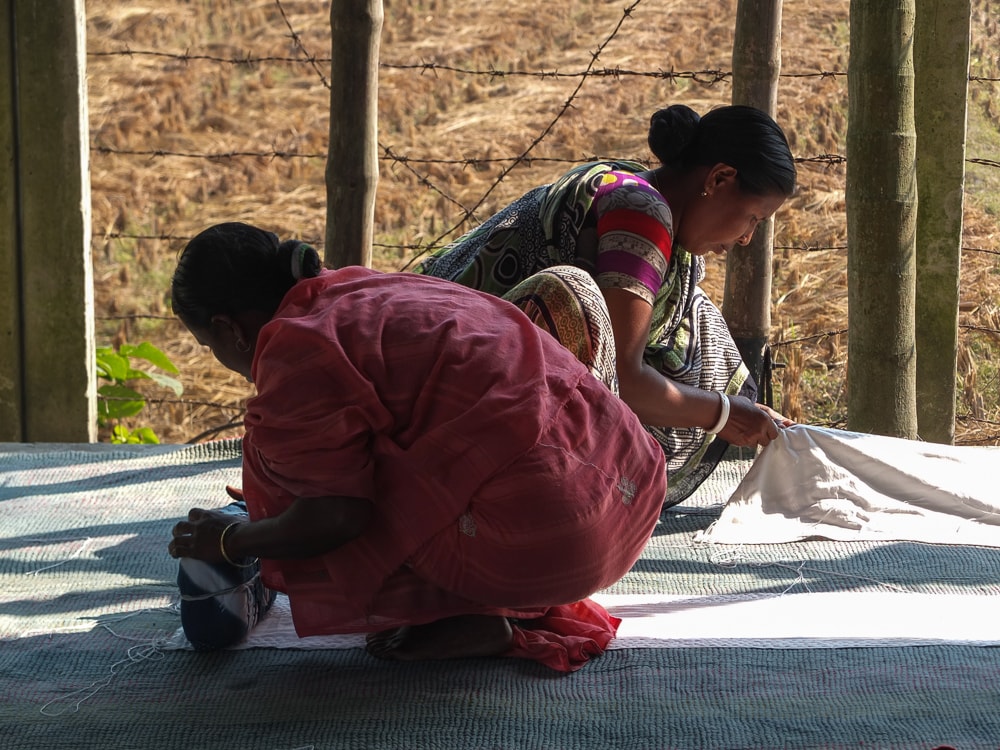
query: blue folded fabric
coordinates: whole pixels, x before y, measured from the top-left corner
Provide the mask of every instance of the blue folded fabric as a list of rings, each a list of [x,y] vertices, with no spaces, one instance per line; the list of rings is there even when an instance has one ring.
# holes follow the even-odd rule
[[[223,649],[240,643],[270,608],[276,598],[276,592],[266,588],[261,580],[259,561],[251,566],[242,568],[223,563],[214,564],[191,558],[181,558],[177,578],[181,598],[180,605],[181,623],[186,637],[196,650],[205,651]],[[238,500],[219,510],[233,515],[236,519],[247,516],[246,504]]]

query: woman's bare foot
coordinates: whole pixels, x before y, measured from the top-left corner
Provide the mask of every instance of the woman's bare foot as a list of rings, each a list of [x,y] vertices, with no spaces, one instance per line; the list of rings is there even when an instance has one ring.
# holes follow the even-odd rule
[[[512,629],[506,617],[479,615],[463,615],[444,619],[427,624],[401,627],[367,635],[365,648],[373,656],[387,660],[410,661],[492,656],[501,654],[510,649],[512,642]]]

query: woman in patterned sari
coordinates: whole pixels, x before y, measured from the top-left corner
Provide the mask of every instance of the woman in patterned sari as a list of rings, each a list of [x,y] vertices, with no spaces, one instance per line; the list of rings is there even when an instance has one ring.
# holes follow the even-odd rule
[[[765,446],[787,420],[756,401],[757,390],[720,313],[697,284],[704,278],[704,256],[748,244],[757,225],[775,212],[794,191],[796,173],[788,143],[779,126],[761,110],[740,106],[720,107],[701,117],[684,105],[674,105],[652,114],[647,143],[661,165],[651,170],[636,162],[614,161],[585,164],[569,171],[553,184],[535,188],[472,231],[423,260],[414,270],[512,299],[525,297],[517,286],[547,267],[569,263],[591,272],[605,298],[613,327],[620,394],[663,447],[671,480],[667,504],[679,502],[710,474],[728,445]],[[536,305],[534,321],[557,335],[561,310]]]

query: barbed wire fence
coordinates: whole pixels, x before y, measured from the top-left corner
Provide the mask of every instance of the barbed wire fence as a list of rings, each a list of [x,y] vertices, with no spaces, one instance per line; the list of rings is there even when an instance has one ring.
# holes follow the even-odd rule
[[[578,97],[589,81],[639,79],[670,83],[683,82],[709,88],[731,81],[732,71],[711,68],[687,70],[644,70],[599,66],[600,54],[624,32],[625,26],[644,0],[636,0],[626,7],[610,31],[599,40],[586,65],[574,71],[479,68],[436,62],[380,62],[380,68],[419,76],[443,73],[488,81],[563,80],[572,85],[571,91],[525,148],[507,156],[434,158],[415,152],[400,152],[396,147],[380,143],[381,159],[387,175],[398,169],[408,174],[423,189],[433,193],[455,210],[457,216],[427,240],[405,243],[377,241],[375,247],[404,260],[403,268],[476,222],[476,213],[517,167],[540,165],[567,166],[604,158],[622,158],[622,154],[593,154],[578,159],[535,154],[539,146],[550,137],[556,125],[573,110]],[[135,48],[123,43],[111,49],[90,49],[87,54],[92,59],[127,58],[131,60],[159,60],[170,66],[208,65],[223,68],[258,70],[269,65],[284,68],[308,67],[323,88],[330,89],[323,66],[329,67],[332,58],[314,54],[295,28],[280,0],[273,0],[296,55],[260,55],[249,52],[231,55]],[[152,168],[164,160],[198,160],[229,165],[243,160],[325,162],[327,154],[320,150],[283,149],[275,146],[244,149],[192,150],[165,148],[122,148],[94,141],[91,154],[144,160]],[[210,409],[219,414],[219,421],[188,438],[189,443],[212,438],[240,429],[246,397],[229,401],[188,398],[149,398],[146,402],[153,406]],[[431,175],[434,166],[474,170],[496,168],[500,170],[469,206],[454,195],[449,185]],[[193,235],[164,232],[137,232],[108,228],[95,232],[95,241],[150,242],[173,246],[188,241]],[[146,321],[169,327],[180,325],[173,316],[139,312],[120,314],[99,311],[97,320],[125,325]],[[803,336],[795,336],[772,342],[772,349],[778,351],[848,335],[847,325]],[[796,163],[827,168],[843,167],[847,157],[837,153],[796,154]],[[974,442],[994,442],[1000,439],[1000,421],[985,418],[981,413],[962,413],[959,419],[985,426],[988,433]],[[844,70],[782,71],[780,79],[844,79],[848,73]],[[811,245],[781,244],[774,249],[796,253],[845,252],[845,244]],[[1000,341],[1000,316],[996,327],[962,323],[963,332]],[[967,158],[968,163],[1000,170],[1000,160],[974,153]],[[970,86],[992,87],[1000,81],[1000,77],[969,75]],[[963,254],[1000,255],[1000,247],[962,247]],[[322,247],[322,237],[307,238]]]

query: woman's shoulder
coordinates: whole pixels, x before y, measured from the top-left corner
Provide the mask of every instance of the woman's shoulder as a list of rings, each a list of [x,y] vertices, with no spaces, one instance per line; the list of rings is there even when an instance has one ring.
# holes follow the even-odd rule
[[[575,204],[582,204],[587,211],[599,190],[605,192],[620,187],[643,187],[648,190],[653,190],[639,174],[648,170],[645,166],[637,162],[625,161],[596,161],[580,165],[570,170],[548,188],[546,202],[550,203],[570,201]]]
[[[627,160],[603,160],[589,162],[576,166],[565,173],[559,182],[574,181],[588,182],[597,177],[609,174],[619,174],[623,176],[635,175],[642,172],[647,171],[648,167],[638,162]]]

